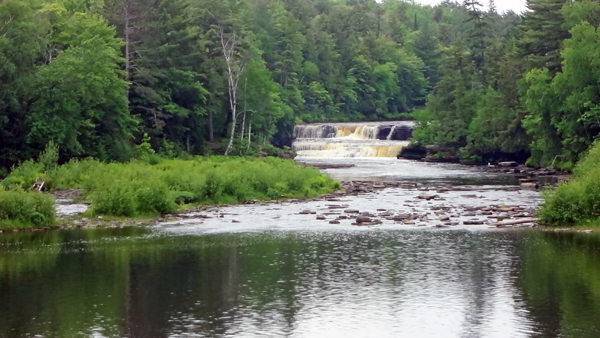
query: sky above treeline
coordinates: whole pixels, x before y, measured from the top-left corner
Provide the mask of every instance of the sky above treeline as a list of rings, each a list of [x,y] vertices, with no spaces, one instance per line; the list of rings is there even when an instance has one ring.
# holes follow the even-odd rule
[[[501,13],[505,11],[512,10],[518,13],[526,10],[525,4],[527,0],[496,0],[495,2],[498,12]],[[430,5],[434,5],[438,4],[442,2],[442,0],[413,0],[418,3]],[[486,11],[488,7],[489,0],[479,0],[484,6]],[[462,0],[459,0],[459,4],[463,2]]]

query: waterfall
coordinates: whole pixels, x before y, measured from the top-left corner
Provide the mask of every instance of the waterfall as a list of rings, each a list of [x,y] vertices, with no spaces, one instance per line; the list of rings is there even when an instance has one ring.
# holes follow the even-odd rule
[[[396,125],[395,125],[391,128],[390,132],[387,137],[387,140],[391,140],[393,136],[394,132],[396,128]]]
[[[295,127],[292,148],[302,157],[396,157],[411,136],[414,123],[407,121],[385,121],[387,122],[344,123],[302,124]]]

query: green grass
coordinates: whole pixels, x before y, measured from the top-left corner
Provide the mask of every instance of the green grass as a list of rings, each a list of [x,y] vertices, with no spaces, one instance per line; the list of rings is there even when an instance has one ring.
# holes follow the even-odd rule
[[[36,162],[30,161],[15,169],[1,184],[7,187],[30,187],[38,177],[42,177],[49,189],[82,189],[86,200],[91,201],[91,214],[130,217],[153,216],[175,212],[182,204],[231,204],[256,199],[272,200],[287,197],[314,197],[341,189],[340,184],[315,169],[302,167],[293,161],[271,157],[265,158],[248,158],[213,156],[211,157],[196,157],[190,160],[133,161],[128,163],[104,163],[91,159],[79,161],[73,160],[66,164],[46,170]]]
[[[7,190],[0,186],[0,228],[4,229],[17,228],[56,226],[54,204],[54,198],[50,195],[37,192],[26,192],[20,189]]]
[[[545,202],[540,211],[539,215],[543,223],[550,226],[596,226],[600,224],[600,142],[596,142],[583,159],[575,166],[573,180],[567,183],[560,183],[555,191],[549,190],[543,192],[542,196]]]

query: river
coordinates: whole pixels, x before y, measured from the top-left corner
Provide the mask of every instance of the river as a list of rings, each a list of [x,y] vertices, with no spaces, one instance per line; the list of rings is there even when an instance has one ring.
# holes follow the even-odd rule
[[[300,162],[345,164],[356,166],[324,170],[335,178],[344,180],[399,181],[418,184],[415,188],[394,187],[363,194],[309,202],[289,201],[263,205],[254,204],[213,208],[176,221],[145,228],[77,229],[0,235],[0,337],[424,337],[600,337],[600,236],[595,234],[550,232],[528,229],[499,229],[486,225],[458,225],[440,228],[435,211],[442,208],[456,220],[472,219],[461,208],[492,205],[516,205],[533,208],[540,203],[538,192],[518,189],[516,179],[460,165],[413,162],[389,158],[354,158],[300,157]],[[386,219],[379,225],[354,227],[348,219],[332,225],[328,221],[343,214],[341,210],[329,208],[334,204],[374,213],[382,210],[428,214],[413,225]],[[424,190],[450,187],[431,201],[415,199]],[[325,214],[325,221],[315,218]]]

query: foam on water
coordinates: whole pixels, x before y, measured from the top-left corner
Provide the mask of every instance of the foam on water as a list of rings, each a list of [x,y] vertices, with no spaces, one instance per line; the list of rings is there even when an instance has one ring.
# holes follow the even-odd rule
[[[411,137],[414,122],[406,121],[388,121],[384,122],[350,123],[304,124],[296,126],[294,130],[295,140],[292,146],[300,158],[307,157],[330,158],[379,157],[395,158],[404,146],[408,144],[407,140]]]

